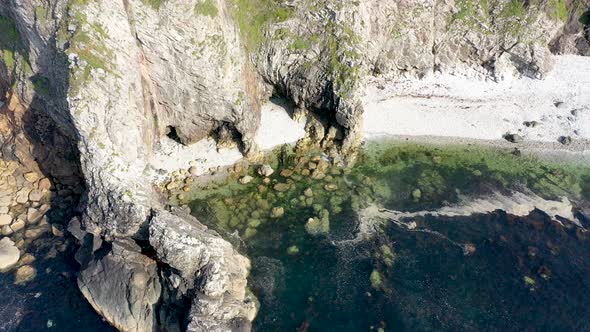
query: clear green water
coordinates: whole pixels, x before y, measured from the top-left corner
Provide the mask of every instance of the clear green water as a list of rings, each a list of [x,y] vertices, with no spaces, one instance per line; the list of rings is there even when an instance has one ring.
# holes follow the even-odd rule
[[[245,171],[255,177],[252,183],[240,185],[235,178],[191,193],[190,205],[193,214],[237,245],[254,262],[249,283],[262,304],[254,326],[257,331],[327,331],[504,330],[589,330],[590,321],[579,317],[590,317],[590,248],[583,232],[570,224],[560,225],[541,212],[533,212],[528,217],[517,218],[498,211],[491,214],[457,218],[416,218],[418,228],[412,231],[387,223],[369,240],[356,240],[359,209],[373,204],[390,209],[413,211],[437,208],[457,201],[460,195],[483,195],[492,191],[529,190],[545,198],[565,196],[580,204],[587,204],[590,194],[590,169],[586,165],[554,164],[529,157],[516,156],[510,153],[471,147],[445,147],[375,143],[367,146],[355,166],[346,170],[332,166],[333,160],[324,156],[319,160],[315,153],[294,154],[283,149],[268,160],[276,170],[268,184],[255,174],[255,167]],[[309,176],[310,162],[325,171]],[[469,243],[475,251],[467,256],[460,244]],[[284,215],[272,217],[272,208],[283,207]],[[590,225],[583,215],[577,214],[585,226]],[[279,172],[285,169],[293,171],[293,175]]]

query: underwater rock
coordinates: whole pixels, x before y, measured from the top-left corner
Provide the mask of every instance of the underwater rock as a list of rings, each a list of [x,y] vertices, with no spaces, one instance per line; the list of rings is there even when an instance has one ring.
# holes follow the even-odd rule
[[[30,265],[24,265],[20,267],[16,270],[15,277],[15,284],[19,285],[24,284],[34,279],[37,273],[35,268],[34,268]]]
[[[373,270],[370,275],[370,279],[371,287],[376,290],[381,290],[383,287],[383,277],[381,273],[377,270]]]
[[[293,170],[289,169],[285,169],[281,171],[280,174],[283,177],[291,177],[293,174],[294,173]]]
[[[253,179],[253,177],[248,175],[247,175],[245,176],[244,176],[239,179],[239,183],[244,185],[250,183]]]
[[[305,229],[307,233],[313,236],[324,235],[328,234],[330,230],[329,217],[329,211],[325,209],[320,212],[320,218],[315,217],[313,218],[309,218],[305,225]]]
[[[271,218],[280,218],[284,216],[285,212],[283,207],[273,207],[271,213]]]
[[[258,174],[264,177],[268,177],[272,175],[274,172],[274,171],[270,165],[266,164],[261,166],[260,166],[257,171]]]
[[[290,189],[290,185],[286,183],[278,183],[273,186],[273,189],[278,192],[285,192],[289,190]]]
[[[333,192],[337,190],[338,190],[338,186],[335,184],[331,183],[324,185],[324,189],[329,192]]]
[[[288,247],[287,250],[287,254],[291,255],[295,255],[299,253],[300,252],[299,248],[295,245]]]
[[[412,198],[416,201],[420,200],[420,199],[422,195],[422,191],[419,189],[414,189],[416,190],[412,191]]]

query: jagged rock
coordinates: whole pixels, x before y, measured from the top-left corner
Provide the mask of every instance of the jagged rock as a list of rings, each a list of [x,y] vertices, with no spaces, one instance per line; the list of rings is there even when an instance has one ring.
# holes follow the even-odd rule
[[[157,272],[157,266],[155,261],[141,254],[141,249],[133,241],[121,239],[113,242],[111,251],[103,257],[97,260],[93,260],[80,274],[78,278],[78,285],[82,293],[96,311],[120,331],[133,332],[154,331],[156,327],[156,304],[160,298],[161,288]]]
[[[259,175],[264,176],[262,177],[267,177],[271,176],[274,172],[274,171],[270,165],[266,164],[261,166],[260,166],[257,171]]]
[[[20,253],[19,249],[15,245],[15,243],[10,239],[6,237],[0,239],[0,272],[4,272],[16,265],[20,257]]]
[[[233,249],[230,243],[224,240],[201,224],[193,217],[176,209],[176,215],[166,211],[159,210],[154,213],[149,226],[149,240],[159,259],[180,273],[185,284],[196,287],[189,317],[188,331],[227,331],[236,329],[236,324],[240,325],[249,326],[256,313],[255,303],[246,297],[245,288],[250,267],[250,261]]]

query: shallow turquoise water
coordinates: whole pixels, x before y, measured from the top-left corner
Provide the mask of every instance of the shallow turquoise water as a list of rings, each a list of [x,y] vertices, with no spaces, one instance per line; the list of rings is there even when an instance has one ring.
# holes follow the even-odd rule
[[[409,210],[431,209],[455,202],[460,195],[480,195],[491,191],[530,190],[549,199],[565,195],[580,203],[587,202],[590,171],[583,165],[558,165],[510,154],[460,147],[450,148],[380,145],[368,147],[360,162],[349,172],[318,180],[305,176],[294,179],[287,190],[278,194],[273,188],[278,183],[288,183],[294,176],[273,175],[271,184],[263,184],[259,178],[247,186],[237,185],[231,179],[228,184],[199,191],[200,198],[189,203],[194,214],[235,243],[254,262],[249,285],[262,304],[254,326],[257,331],[382,331],[577,330],[590,330],[590,322],[580,317],[590,317],[590,246],[579,228],[568,223],[563,226],[539,211],[517,218],[499,211],[489,214],[455,218],[416,218],[417,228],[413,231],[389,223],[368,240],[354,241],[358,228],[358,209],[373,203],[390,209]],[[305,228],[308,218],[322,216],[323,210],[329,211],[329,233],[312,237]],[[285,214],[279,218],[270,218],[262,201],[284,208]],[[298,157],[291,157],[288,162],[274,165],[300,172]],[[314,189],[313,204],[307,204],[301,196],[306,188]],[[328,182],[338,185],[335,191],[322,190]],[[463,250],[466,243],[474,250],[469,255]],[[585,227],[590,226],[587,219],[579,215]]]

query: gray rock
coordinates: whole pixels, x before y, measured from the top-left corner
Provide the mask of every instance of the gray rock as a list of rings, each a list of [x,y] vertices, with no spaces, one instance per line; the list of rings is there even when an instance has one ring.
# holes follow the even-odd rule
[[[141,249],[132,240],[117,240],[112,243],[112,250],[105,256],[97,260],[92,261],[79,275],[78,284],[82,293],[96,311],[111,324],[121,331],[135,332],[152,331],[156,329],[156,304],[160,298],[161,288],[158,276],[156,262],[140,253]]]
[[[570,145],[572,142],[572,138],[569,136],[560,136],[557,141],[563,145]]]
[[[0,272],[4,272],[10,269],[16,265],[20,257],[20,252],[11,239],[5,237],[0,240]]]
[[[524,138],[521,136],[517,134],[512,134],[508,133],[502,136],[507,141],[511,142],[512,143],[519,143],[523,142]]]
[[[189,317],[188,331],[227,331],[234,330],[236,322],[249,326],[256,313],[256,307],[254,302],[246,296],[245,288],[250,267],[250,261],[235,250],[230,243],[224,240],[216,233],[207,229],[193,217],[178,209],[173,214],[166,211],[159,210],[154,213],[149,226],[149,242],[156,251],[158,259],[166,263],[179,272],[184,284],[195,286],[195,290]]]

